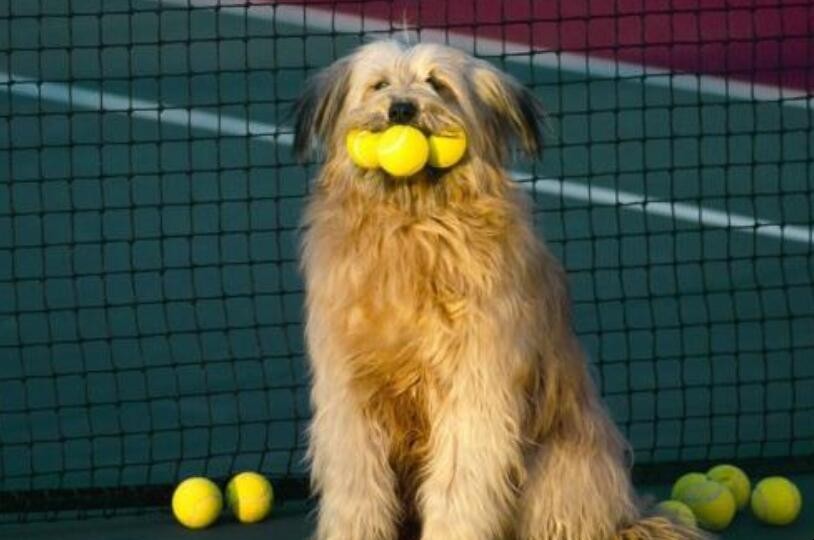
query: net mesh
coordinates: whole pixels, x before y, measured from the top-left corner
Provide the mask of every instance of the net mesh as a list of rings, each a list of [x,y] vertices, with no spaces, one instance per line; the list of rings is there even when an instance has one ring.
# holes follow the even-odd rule
[[[191,0],[0,0],[0,521],[124,511],[126,507],[163,504],[174,481],[193,474],[222,479],[239,470],[259,470],[275,478],[282,498],[305,496],[304,430],[309,414],[302,336],[302,285],[297,269],[297,225],[315,163],[304,167],[293,162],[287,113],[307,76],[369,38],[390,36],[451,43],[492,61],[535,90],[551,114],[544,161],[513,171],[535,200],[535,222],[570,274],[578,334],[590,354],[605,401],[635,448],[639,475],[665,477],[671,466],[722,459],[809,469],[814,448],[814,258],[811,220],[814,195],[811,88],[814,84],[813,9],[808,2],[657,1],[525,2],[262,2]]]

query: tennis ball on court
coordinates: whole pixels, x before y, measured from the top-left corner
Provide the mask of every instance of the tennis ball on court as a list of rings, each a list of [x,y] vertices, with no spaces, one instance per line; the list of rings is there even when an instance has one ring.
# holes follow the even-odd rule
[[[429,146],[426,138],[422,132],[410,126],[400,125],[394,125],[383,132],[379,140],[377,156],[380,166],[388,173],[395,177],[408,177],[420,171],[427,162],[429,154]]]
[[[802,496],[795,484],[783,477],[770,477],[762,480],[756,485],[751,497],[751,507],[754,514],[759,520],[772,525],[787,525],[793,522],[799,515],[802,505]]]
[[[736,505],[734,496],[728,488],[716,482],[709,480],[691,483],[681,490],[679,500],[687,505],[692,511],[701,527],[713,531],[720,531],[729,526],[736,513]]]
[[[704,473],[692,472],[682,475],[674,484],[671,493],[671,499],[676,500],[681,500],[681,492],[688,486],[693,484],[707,481],[708,479]]]
[[[221,492],[217,485],[208,479],[201,477],[193,477],[185,480],[178,485],[172,496],[172,509],[175,516],[182,525],[192,529],[204,528],[212,524],[218,518],[223,506],[223,500]]]
[[[274,495],[271,483],[262,475],[252,472],[243,472],[234,476],[227,485],[225,490],[227,504],[237,519],[243,523],[254,523],[263,520],[271,511],[274,501]]]
[[[744,508],[749,502],[751,491],[751,483],[749,478],[742,469],[730,464],[723,464],[711,468],[707,473],[708,478],[721,484],[730,489],[735,499],[737,507],[739,510]]]
[[[428,137],[429,151],[428,163],[433,167],[440,168],[449,168],[456,164],[462,158],[467,146],[466,136],[462,130],[445,134],[433,134]]]
[[[675,521],[688,527],[693,528],[697,527],[697,522],[695,516],[689,506],[679,501],[671,500],[660,502],[656,507],[657,511],[662,514],[671,518]]]
[[[347,150],[352,160],[357,166],[367,169],[373,169],[379,167],[378,152],[378,147],[381,134],[372,132],[365,130],[351,130],[346,137],[346,144]]]

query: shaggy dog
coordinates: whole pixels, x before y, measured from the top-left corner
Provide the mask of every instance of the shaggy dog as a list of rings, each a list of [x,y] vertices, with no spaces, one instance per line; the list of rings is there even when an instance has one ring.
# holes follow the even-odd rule
[[[307,207],[302,259],[307,292],[307,341],[313,376],[310,452],[313,488],[319,495],[317,540],[389,540],[415,538],[426,540],[622,540],[702,538],[702,534],[657,516],[642,516],[628,475],[627,447],[602,405],[571,327],[566,279],[559,264],[535,236],[526,199],[502,167],[515,146],[533,156],[541,150],[540,107],[528,89],[487,63],[445,46],[424,44],[408,47],[387,40],[368,44],[313,77],[296,107],[295,147],[302,158],[321,148],[326,158]],[[382,130],[393,124],[409,124],[428,134],[463,127],[469,139],[465,159],[447,171],[426,168],[408,179],[393,179],[380,170],[362,170],[351,162],[343,142],[350,129]]]

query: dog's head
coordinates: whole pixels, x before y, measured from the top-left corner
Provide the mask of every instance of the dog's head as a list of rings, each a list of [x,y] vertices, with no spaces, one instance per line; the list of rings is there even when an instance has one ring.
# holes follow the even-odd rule
[[[468,152],[500,166],[515,145],[531,156],[539,154],[542,143],[540,129],[541,107],[533,94],[513,78],[499,71],[486,62],[449,47],[424,43],[409,48],[393,41],[378,41],[359,48],[356,52],[326,68],[311,79],[296,107],[295,150],[304,159],[316,148],[323,148],[329,160],[342,151],[344,138],[351,129],[383,130],[393,124],[407,124],[418,128],[426,134],[439,133],[463,127],[468,137]]]

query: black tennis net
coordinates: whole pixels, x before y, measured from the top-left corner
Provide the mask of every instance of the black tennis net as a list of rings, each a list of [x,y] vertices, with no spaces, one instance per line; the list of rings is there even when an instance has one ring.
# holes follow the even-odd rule
[[[724,459],[758,467],[811,469],[814,446],[814,285],[812,98],[814,63],[812,9],[806,1],[722,7],[724,3],[591,1],[587,2],[380,1],[286,2],[187,0],[0,0],[0,521],[117,513],[166,503],[174,482],[193,474],[222,479],[239,470],[257,470],[272,476],[283,499],[307,496],[304,429],[310,413],[302,338],[302,286],[297,269],[297,229],[313,166],[294,163],[287,114],[306,77],[367,40],[381,37],[446,42],[488,59],[535,90],[550,112],[551,127],[543,162],[519,165],[515,173],[534,198],[538,228],[570,272],[578,333],[590,355],[604,398],[636,450],[638,479],[667,478],[677,470]]]

